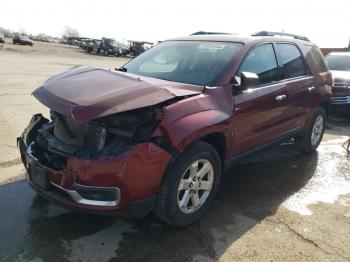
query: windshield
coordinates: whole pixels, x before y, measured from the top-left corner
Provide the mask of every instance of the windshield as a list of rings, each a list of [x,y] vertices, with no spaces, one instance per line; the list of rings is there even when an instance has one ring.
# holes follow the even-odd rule
[[[117,44],[115,40],[111,39],[105,39],[106,43],[107,43],[111,45],[116,46]]]
[[[326,57],[326,60],[329,66],[330,70],[337,70],[346,71],[350,71],[350,55],[330,55]]]
[[[135,74],[150,77],[172,81],[200,85],[213,85],[216,80],[241,48],[243,44],[239,43],[217,42],[185,41],[168,41],[155,46],[148,51],[135,58],[123,67],[124,71]]]

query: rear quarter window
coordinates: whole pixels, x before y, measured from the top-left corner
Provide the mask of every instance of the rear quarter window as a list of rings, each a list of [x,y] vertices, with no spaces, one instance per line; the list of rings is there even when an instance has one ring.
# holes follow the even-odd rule
[[[306,75],[307,73],[303,59],[301,53],[298,48],[294,45],[292,44],[283,43],[279,43],[277,44],[276,45],[276,50],[280,61],[281,61],[282,65],[281,72],[282,70],[283,78],[285,79],[297,77]]]
[[[320,73],[325,72],[329,70],[324,58],[324,57],[319,48],[315,46],[305,45],[302,46],[302,51],[304,54],[308,63],[310,63],[315,67],[319,74]]]

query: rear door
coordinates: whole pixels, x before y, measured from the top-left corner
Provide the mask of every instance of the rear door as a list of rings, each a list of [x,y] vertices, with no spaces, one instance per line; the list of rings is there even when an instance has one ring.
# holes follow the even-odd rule
[[[290,131],[286,125],[288,121],[287,95],[286,83],[280,81],[281,77],[273,44],[269,43],[256,46],[251,49],[245,57],[236,74],[238,78],[241,72],[249,72],[257,74],[259,78],[260,84],[258,88],[241,91],[237,88],[234,88],[234,120],[235,148],[233,148],[234,154],[240,154],[268,143],[282,136]]]
[[[286,85],[286,101],[288,110],[286,111],[288,119],[286,123],[286,128],[292,132],[305,126],[306,122],[310,113],[311,93],[315,89],[314,82],[314,78],[309,71],[309,70],[299,48],[294,43],[276,43],[275,48],[280,68],[281,76],[281,81]]]

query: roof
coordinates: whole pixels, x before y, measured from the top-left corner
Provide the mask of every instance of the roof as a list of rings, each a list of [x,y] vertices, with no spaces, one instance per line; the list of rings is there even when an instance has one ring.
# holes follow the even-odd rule
[[[276,41],[277,38],[280,41],[284,41],[310,44],[310,42],[290,37],[270,36],[243,36],[231,34],[207,34],[205,35],[194,35],[169,39],[166,41],[207,41],[228,42],[237,42],[246,43],[255,42],[255,41],[259,42],[259,40],[266,41]]]
[[[190,34],[193,35],[206,35],[217,34],[215,35],[220,34],[231,34],[229,33],[215,32],[200,31]]]

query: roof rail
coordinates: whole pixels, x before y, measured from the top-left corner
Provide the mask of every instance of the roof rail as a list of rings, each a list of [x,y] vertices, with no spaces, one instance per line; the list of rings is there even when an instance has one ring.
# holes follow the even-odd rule
[[[260,31],[253,34],[251,35],[254,36],[284,36],[293,37],[293,38],[305,41],[310,42],[310,41],[307,37],[293,34],[281,32],[262,31]]]
[[[216,32],[209,32],[203,31],[199,31],[194,33],[193,33],[189,36],[198,35],[210,35],[225,34],[229,34],[231,33]]]

